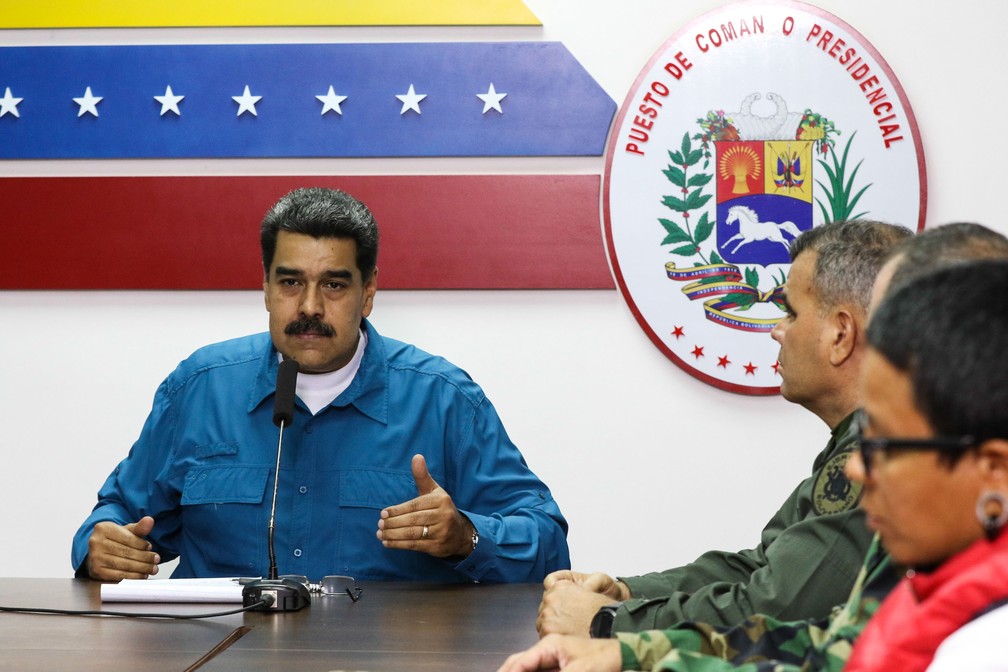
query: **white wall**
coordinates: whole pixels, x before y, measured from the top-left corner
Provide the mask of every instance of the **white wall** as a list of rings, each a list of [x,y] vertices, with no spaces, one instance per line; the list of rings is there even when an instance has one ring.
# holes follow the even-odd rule
[[[779,398],[751,398],[720,391],[694,380],[662,356],[638,327],[617,291],[379,292],[372,320],[380,331],[444,355],[469,371],[484,387],[530,464],[551,487],[571,525],[570,542],[575,567],[633,573],[677,565],[712,547],[742,548],[756,543],[761,526],[809,467],[829,435],[824,423]],[[95,491],[138,434],[157,384],[186,354],[205,343],[265,328],[266,316],[257,292],[0,292],[0,445],[5,459],[0,490],[0,576],[69,576],[70,537],[93,505]],[[882,53],[900,80],[916,114],[927,156],[929,177],[928,225],[963,219],[982,222],[1008,233],[1001,209],[1000,144],[1006,104],[1002,27],[1008,14],[1005,4],[975,0],[925,5],[910,1],[818,0],[818,4],[855,27]],[[653,51],[688,21],[720,2],[525,0],[544,23],[544,28],[235,30],[229,31],[4,31],[1,44],[65,44],[164,41],[476,40],[561,39],[619,104]],[[421,170],[419,161],[311,161],[250,161],[243,169],[263,173],[391,173]],[[233,164],[209,161],[75,162],[80,174],[154,174],[231,172]],[[601,173],[602,159],[481,160],[484,172]],[[55,163],[0,161],[0,175],[57,175]],[[443,160],[443,172],[452,172],[451,160]]]

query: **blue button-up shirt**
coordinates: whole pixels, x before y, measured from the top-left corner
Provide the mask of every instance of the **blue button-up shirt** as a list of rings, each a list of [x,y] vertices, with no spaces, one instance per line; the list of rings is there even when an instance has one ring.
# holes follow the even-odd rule
[[[410,345],[381,336],[365,321],[368,341],[359,371],[347,389],[315,416],[297,399],[293,423],[284,429],[275,530],[277,564],[280,574],[303,574],[316,581],[326,574],[344,574],[370,580],[536,582],[553,570],[570,567],[566,523],[548,488],[530,471],[480,387],[462,369]],[[278,435],[271,413],[279,358],[267,332],[204,347],[182,362],[160,386],[139,439],[99,490],[97,506],[75,535],[71,559],[76,570],[83,564],[93,526],[104,520],[126,525],[150,514],[156,521],[149,539],[164,561],[181,557],[173,577],[266,576],[268,568],[267,536]],[[380,510],[419,496],[409,467],[413,454],[424,454],[431,475],[478,530],[479,542],[469,557],[447,561],[419,552],[384,548],[376,536]]]

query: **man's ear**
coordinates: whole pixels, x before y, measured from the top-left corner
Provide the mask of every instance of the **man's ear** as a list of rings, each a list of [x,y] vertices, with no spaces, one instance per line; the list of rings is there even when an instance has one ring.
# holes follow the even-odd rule
[[[840,366],[854,355],[860,345],[862,324],[854,309],[848,306],[839,306],[832,311],[829,320],[830,336],[829,351],[830,363],[834,366]]]
[[[373,309],[373,302],[377,289],[377,280],[378,268],[374,267],[369,279],[364,284],[364,293],[362,309],[362,313],[363,317],[368,317]]]

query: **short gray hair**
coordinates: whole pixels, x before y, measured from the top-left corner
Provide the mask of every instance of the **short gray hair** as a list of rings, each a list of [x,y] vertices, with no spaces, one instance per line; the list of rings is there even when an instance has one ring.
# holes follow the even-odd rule
[[[853,220],[849,221],[827,222],[802,233],[791,245],[790,252],[792,263],[805,251],[817,252],[817,257],[813,277],[813,286],[818,302],[824,311],[843,303],[853,304],[867,313],[872,287],[876,276],[892,250],[901,241],[911,236],[912,232],[905,227],[872,220]]]
[[[890,258],[898,258],[887,290],[887,294],[938,268],[968,261],[984,259],[1008,259],[1008,237],[977,223],[955,222],[925,230],[899,244],[890,254]]]

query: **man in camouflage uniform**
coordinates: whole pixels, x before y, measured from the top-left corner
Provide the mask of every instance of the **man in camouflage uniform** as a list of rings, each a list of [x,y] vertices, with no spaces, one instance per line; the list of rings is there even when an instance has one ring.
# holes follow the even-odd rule
[[[732,669],[747,672],[840,672],[849,656],[853,643],[888,592],[898,583],[900,576],[875,537],[846,604],[835,609],[829,619],[785,622],[763,615],[756,615],[731,628],[688,622],[669,629],[616,634],[616,640],[549,635],[532,648],[509,658],[498,672],[529,672],[542,669],[564,669],[576,665],[586,672],[615,672],[619,670],[649,670],[653,672],[725,672]]]
[[[851,447],[851,416],[857,405],[857,381],[863,354],[864,330],[871,287],[879,268],[896,243],[911,235],[903,228],[868,220],[822,224],[799,236],[791,246],[792,267],[784,290],[788,314],[774,329],[771,336],[780,344],[781,394],[789,401],[800,404],[821,418],[832,430],[830,441],[814,461],[812,475],[800,483],[765,527],[756,548],[735,553],[711,551],[684,567],[617,580],[603,573],[555,572],[547,577],[537,624],[541,636],[553,633],[587,636],[592,622],[595,636],[607,637],[618,631],[632,632],[666,628],[685,620],[730,627],[757,613],[788,620],[828,617],[831,608],[847,599],[871,539],[857,504],[860,489],[848,481],[842,471]]]
[[[739,670],[743,672],[841,672],[856,639],[883,599],[898,582],[900,576],[875,537],[846,604],[836,608],[829,619],[802,621],[781,621],[765,615],[752,616],[737,626],[726,628],[697,623],[682,623],[678,628],[637,633],[618,633],[622,670],[647,670],[671,672],[721,672],[727,670]]]

